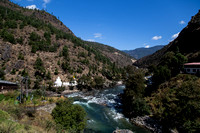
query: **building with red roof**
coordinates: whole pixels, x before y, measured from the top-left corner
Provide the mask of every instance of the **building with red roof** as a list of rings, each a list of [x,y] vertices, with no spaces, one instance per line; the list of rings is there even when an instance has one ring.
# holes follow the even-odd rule
[[[194,74],[199,73],[200,71],[200,62],[194,62],[192,63],[185,63],[184,65],[184,69],[185,73]]]

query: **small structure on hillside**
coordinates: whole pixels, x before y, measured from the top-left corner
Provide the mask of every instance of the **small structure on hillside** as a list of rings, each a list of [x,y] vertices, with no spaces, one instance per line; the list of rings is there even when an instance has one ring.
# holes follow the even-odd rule
[[[73,81],[69,82],[62,82],[60,77],[58,77],[54,83],[54,87],[59,87],[64,86],[65,87],[70,86],[74,86],[78,85],[78,84],[75,78],[73,78]]]
[[[18,87],[17,83],[9,82],[11,81],[0,80],[0,93],[4,93],[8,91],[15,90],[19,89],[18,88]]]
[[[74,86],[78,85],[77,81],[73,81],[69,82],[63,82],[63,86]]]
[[[200,62],[196,62],[192,63],[188,63],[184,64],[184,72],[190,74],[195,74],[200,73]]]
[[[54,84],[55,87],[61,87],[62,86],[62,82],[60,77],[57,77],[57,78]]]

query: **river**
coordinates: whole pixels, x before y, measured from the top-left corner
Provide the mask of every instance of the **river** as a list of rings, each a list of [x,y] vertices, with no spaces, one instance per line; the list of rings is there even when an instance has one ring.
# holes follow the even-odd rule
[[[74,103],[72,104],[78,104],[82,106],[85,110],[87,113],[87,125],[85,130],[83,131],[86,133],[112,133],[114,130],[119,129],[128,129],[134,132],[135,133],[150,133],[150,132],[140,127],[131,124],[128,119],[124,117],[124,115],[120,112],[122,111],[121,106],[121,102],[118,96],[118,94],[119,94],[123,93],[124,87],[125,86],[115,86],[117,87],[101,90],[96,90],[91,92],[90,95],[81,92],[75,93],[69,95],[65,95],[68,97],[72,97],[74,99]]]

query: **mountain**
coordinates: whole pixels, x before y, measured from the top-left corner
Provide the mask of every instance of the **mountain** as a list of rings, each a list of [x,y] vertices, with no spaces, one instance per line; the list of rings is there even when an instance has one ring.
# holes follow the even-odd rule
[[[124,50],[122,51],[128,54],[134,58],[138,60],[139,59],[145,56],[150,55],[154,53],[164,47],[163,45],[160,45],[156,46],[148,48],[139,48],[132,50]]]
[[[78,79],[86,75],[90,78],[90,83],[94,85],[102,78],[106,83],[119,78],[122,71],[122,67],[132,64],[132,58],[124,53],[111,47],[101,44],[88,42],[76,37],[74,33],[59,20],[54,16],[42,10],[32,10],[21,7],[7,0],[1,0],[0,5],[0,69],[6,79],[12,81],[19,80],[19,76],[29,76],[31,81],[31,86],[32,86],[43,79],[49,82],[53,82],[59,75],[63,81],[70,81],[75,75]],[[109,51],[105,49],[109,47]]]
[[[137,60],[133,57],[132,57],[126,53],[117,49],[114,48],[110,46],[95,42],[87,42],[88,45],[97,50],[101,51],[104,55],[110,59],[118,65],[122,67],[130,65],[131,65]],[[131,58],[131,63],[130,61]]]
[[[166,53],[171,51],[175,52],[178,49],[180,53],[184,55],[188,58],[188,62],[199,62],[200,60],[200,37],[199,39],[200,33],[200,9],[199,11],[194,17],[193,15],[187,26],[180,32],[178,37],[163,48],[160,50],[151,55],[141,58],[141,59],[134,63],[134,65],[136,65],[140,67],[148,67],[152,65],[158,65],[160,62],[162,58]]]

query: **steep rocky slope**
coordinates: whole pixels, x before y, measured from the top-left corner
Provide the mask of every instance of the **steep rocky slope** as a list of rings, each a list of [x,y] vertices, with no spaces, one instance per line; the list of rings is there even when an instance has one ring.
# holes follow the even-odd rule
[[[26,16],[30,16],[36,18],[45,22],[46,23],[50,23],[55,27],[58,29],[59,29],[65,32],[73,34],[71,30],[67,27],[59,20],[53,15],[43,10],[31,10],[24,8],[23,8],[18,5],[13,3],[8,0],[1,0],[0,3],[1,6],[6,7],[15,11],[17,11]]]
[[[191,18],[191,20],[186,27],[182,30],[177,38],[162,49],[151,55],[143,58],[137,61],[135,64],[136,65],[140,67],[147,67],[154,64],[155,65],[159,64],[160,61],[162,56],[166,55],[164,54],[170,51],[176,51],[178,47],[180,53],[188,57],[188,61],[191,62],[196,62],[200,60],[200,37],[199,39],[200,33],[200,10],[196,15]]]
[[[137,60],[133,57],[132,57],[124,52],[121,51],[110,46],[95,42],[87,42],[87,44],[95,49],[96,49],[100,51],[106,56],[113,62],[114,62],[119,66],[123,67],[129,65],[131,65]]]

